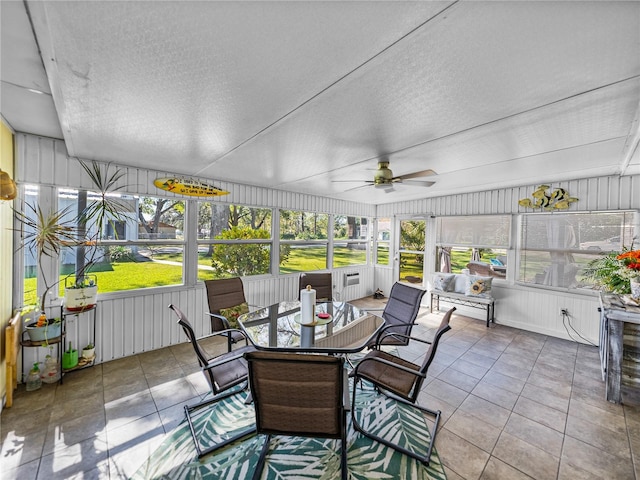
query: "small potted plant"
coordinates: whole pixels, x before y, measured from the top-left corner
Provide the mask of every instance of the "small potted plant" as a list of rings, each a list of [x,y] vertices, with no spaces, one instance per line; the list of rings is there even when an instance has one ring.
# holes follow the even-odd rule
[[[92,359],[95,355],[95,346],[91,343],[89,343],[83,348],[82,353],[82,357],[85,359]]]

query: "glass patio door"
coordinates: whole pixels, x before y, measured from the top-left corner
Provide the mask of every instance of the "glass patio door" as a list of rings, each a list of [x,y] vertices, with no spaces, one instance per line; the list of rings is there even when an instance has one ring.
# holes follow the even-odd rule
[[[395,280],[423,287],[424,283],[425,250],[426,242],[426,219],[412,218],[410,219],[396,219],[396,240],[394,260],[394,272]]]

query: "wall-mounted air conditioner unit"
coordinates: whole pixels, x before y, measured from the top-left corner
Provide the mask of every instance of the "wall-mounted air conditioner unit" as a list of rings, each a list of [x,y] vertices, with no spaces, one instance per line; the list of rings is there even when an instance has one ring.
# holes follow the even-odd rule
[[[343,285],[345,287],[353,285],[358,285],[359,283],[359,273],[355,272],[357,273],[346,273],[344,274]]]

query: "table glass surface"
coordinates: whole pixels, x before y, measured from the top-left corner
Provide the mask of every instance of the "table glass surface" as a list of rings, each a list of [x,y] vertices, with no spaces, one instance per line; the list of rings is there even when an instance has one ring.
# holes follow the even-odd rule
[[[276,304],[239,316],[238,321],[241,327],[248,335],[252,342],[258,349],[288,351],[311,351],[329,353],[352,353],[362,350],[383,323],[383,319],[353,305],[345,302],[328,302],[316,304],[316,313],[327,313],[332,316],[330,323],[307,326],[300,324],[300,301],[289,301]]]

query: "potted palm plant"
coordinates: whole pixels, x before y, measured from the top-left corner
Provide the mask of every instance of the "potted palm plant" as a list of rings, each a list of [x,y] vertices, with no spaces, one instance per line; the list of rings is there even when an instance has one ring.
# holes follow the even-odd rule
[[[117,185],[126,173],[118,167],[110,173],[110,163],[103,167],[95,161],[88,164],[80,160],[80,164],[91,180],[96,195],[89,199],[86,191],[79,191],[78,212],[74,214],[70,206],[65,208],[48,212],[27,203],[24,211],[14,211],[16,219],[21,223],[23,232],[22,247],[28,249],[36,260],[40,276],[44,285],[38,307],[41,313],[39,319],[43,324],[46,297],[52,289],[64,280],[65,284],[65,307],[70,310],[81,310],[95,304],[98,291],[96,277],[88,272],[103,258],[102,248],[98,244],[103,237],[104,230],[109,223],[125,220],[126,205],[111,193],[126,187]],[[61,279],[50,280],[43,265],[46,257],[58,257],[63,249],[68,247],[75,249],[75,266],[74,273]]]

